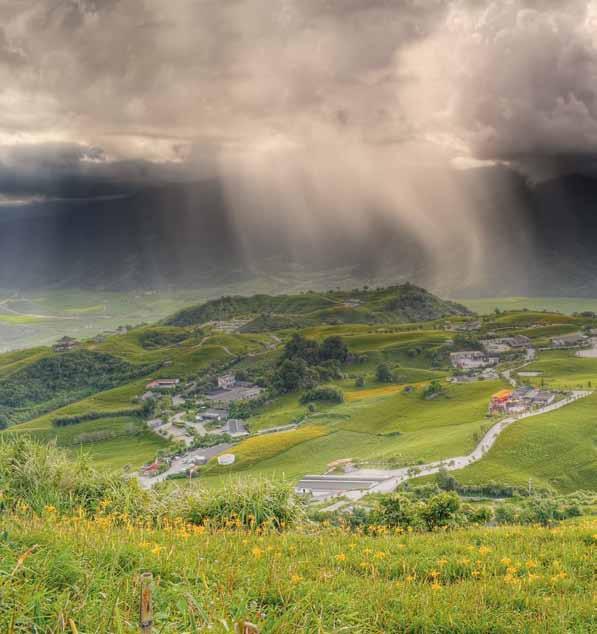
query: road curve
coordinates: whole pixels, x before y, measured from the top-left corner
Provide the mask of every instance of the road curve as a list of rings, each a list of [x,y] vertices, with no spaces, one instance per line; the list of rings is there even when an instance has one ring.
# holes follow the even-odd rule
[[[402,483],[412,478],[436,474],[442,469],[449,471],[461,469],[481,459],[489,450],[503,431],[518,420],[547,413],[561,408],[593,393],[589,390],[583,391],[574,391],[567,397],[543,408],[514,417],[509,417],[498,422],[489,429],[473,451],[468,455],[445,459],[423,465],[392,470],[376,469],[362,469],[351,472],[349,477],[368,477],[377,478],[386,476],[385,480],[365,491],[352,491],[344,495],[352,500],[359,499],[365,495],[372,493],[388,493],[393,491]]]

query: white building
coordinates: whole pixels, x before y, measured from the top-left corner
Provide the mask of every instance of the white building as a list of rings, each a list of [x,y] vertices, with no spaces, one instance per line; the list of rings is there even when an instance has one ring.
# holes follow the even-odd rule
[[[230,389],[234,387],[236,383],[236,377],[232,374],[229,374],[218,377],[217,381],[219,389]]]

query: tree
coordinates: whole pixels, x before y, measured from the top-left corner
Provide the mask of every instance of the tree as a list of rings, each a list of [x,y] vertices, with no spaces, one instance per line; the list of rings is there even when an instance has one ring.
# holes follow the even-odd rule
[[[461,505],[460,498],[454,493],[449,493],[441,493],[431,498],[427,503],[421,514],[423,519],[430,530],[437,527],[445,527],[457,524],[457,515]]]
[[[307,366],[304,360],[300,359],[287,359],[282,362],[278,368],[274,376],[273,381],[274,387],[279,391],[285,393],[294,391],[304,386],[307,375]]]
[[[296,332],[286,344],[283,359],[289,360],[297,359],[302,359],[308,364],[315,365],[319,362],[320,356],[320,352],[319,345],[316,341],[307,339]]]
[[[320,358],[325,361],[330,360],[334,360],[344,364],[348,356],[348,348],[340,336],[332,336],[325,339],[322,344],[320,350]]]
[[[364,387],[365,383],[364,377],[362,376],[357,376],[355,380],[355,387],[359,388]]]
[[[385,526],[398,527],[406,528],[411,526],[415,527],[420,525],[419,510],[418,506],[407,497],[399,494],[385,496],[380,500],[378,508],[374,512],[374,521]]]
[[[4,430],[8,427],[10,422],[7,416],[3,414],[0,414],[0,430]]]
[[[389,366],[385,363],[382,363],[377,366],[376,371],[376,378],[378,382],[386,383],[390,383],[394,381],[394,376]]]

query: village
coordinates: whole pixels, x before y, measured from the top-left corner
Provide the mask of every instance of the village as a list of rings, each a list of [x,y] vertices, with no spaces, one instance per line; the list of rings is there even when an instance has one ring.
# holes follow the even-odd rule
[[[199,466],[206,464],[209,459],[229,447],[235,442],[249,435],[245,422],[230,415],[230,405],[242,401],[249,401],[259,398],[263,392],[262,388],[250,382],[238,380],[234,374],[228,373],[217,377],[217,387],[198,395],[186,395],[192,391],[192,386],[182,386],[179,378],[160,378],[150,381],[146,386],[146,392],[139,397],[140,402],[165,402],[166,406],[157,408],[161,415],[147,421],[148,428],[165,439],[178,443],[181,449],[173,455],[164,455],[141,467],[140,474],[145,478],[152,478],[163,474],[192,473]],[[225,465],[234,463],[234,454],[223,454],[218,457],[219,463]]]

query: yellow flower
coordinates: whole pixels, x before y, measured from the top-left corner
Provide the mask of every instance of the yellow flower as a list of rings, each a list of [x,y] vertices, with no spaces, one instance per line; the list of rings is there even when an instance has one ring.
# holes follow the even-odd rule
[[[155,545],[151,550],[151,553],[155,555],[159,555],[161,551],[162,549],[163,551],[163,547],[159,545]]]
[[[51,514],[56,513],[57,510],[55,506],[51,505],[47,505],[43,508],[46,513]]]
[[[415,580],[415,576],[413,575],[408,575],[405,579],[405,580],[407,583],[411,583]]]
[[[526,566],[528,569],[532,569],[537,567],[537,562],[533,560],[529,560],[526,562]]]
[[[263,550],[257,546],[256,546],[251,551],[254,557],[254,558],[258,559],[262,556],[263,552]]]
[[[346,559],[346,555],[343,553],[339,553],[341,554],[336,555],[336,560],[339,561],[345,561]]]
[[[506,566],[509,566],[512,562],[513,561],[509,558],[506,557],[502,559],[501,560],[500,564],[501,563]]]
[[[477,570],[473,570],[471,573],[472,576],[474,577],[478,577],[480,576],[480,572]]]
[[[291,577],[291,583],[295,585],[299,583],[303,579],[300,575],[296,574],[293,574]]]
[[[442,567],[449,562],[447,561],[449,560],[441,558],[437,562],[438,566]]]
[[[469,565],[470,563],[470,559],[465,557],[460,560],[460,563],[463,565]]]
[[[481,555],[485,555],[491,552],[491,548],[485,546],[481,546],[480,548],[479,546],[479,554]]]
[[[432,570],[429,574],[429,576],[435,579],[436,578],[440,576],[440,573],[436,570]]]
[[[431,588],[435,591],[439,590],[441,588],[441,584],[437,583],[439,582],[434,582],[433,584],[432,582]]]
[[[509,566],[506,571],[508,575],[514,575],[518,572],[518,568],[513,566]]]
[[[385,558],[386,554],[385,553],[381,551],[377,551],[374,556],[377,559],[381,559]]]

